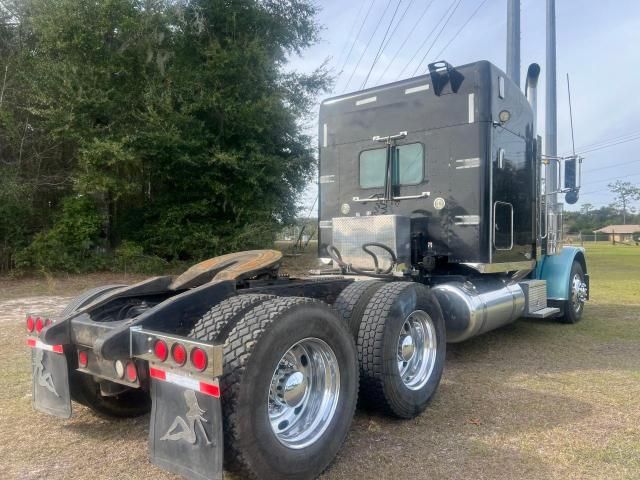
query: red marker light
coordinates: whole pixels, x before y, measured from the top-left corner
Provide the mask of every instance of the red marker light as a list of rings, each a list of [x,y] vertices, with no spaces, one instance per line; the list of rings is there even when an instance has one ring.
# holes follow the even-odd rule
[[[192,365],[198,370],[202,371],[206,368],[208,361],[207,355],[205,351],[200,348],[196,347],[191,352],[190,357]]]
[[[42,330],[44,326],[42,319],[38,317],[36,320],[35,325],[35,329],[38,334],[41,333]]]
[[[88,355],[86,351],[79,351],[78,354],[78,364],[80,368],[84,368],[87,367],[88,363]]]
[[[30,315],[27,317],[26,324],[28,332],[33,332],[35,327],[35,323],[34,318]]]
[[[185,364],[187,356],[186,348],[181,344],[177,343],[172,346],[172,357],[175,363],[181,366]]]
[[[52,321],[51,320],[47,318],[45,321],[44,326],[47,327],[50,325],[51,325]]]
[[[137,371],[135,363],[131,361],[128,361],[126,365],[126,372],[127,380],[130,382],[136,382],[137,378]]]
[[[168,355],[168,347],[166,343],[162,340],[157,340],[154,345],[154,353],[157,358],[161,361],[163,362],[167,359]]]

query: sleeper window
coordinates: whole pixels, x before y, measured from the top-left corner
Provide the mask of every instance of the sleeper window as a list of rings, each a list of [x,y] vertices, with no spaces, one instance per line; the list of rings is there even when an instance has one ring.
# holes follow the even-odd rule
[[[412,144],[400,145],[395,148],[397,163],[394,169],[396,181],[399,185],[413,185],[421,183],[424,179],[424,146],[420,143],[414,143]],[[386,148],[381,148],[377,149],[361,151],[359,161],[359,176],[361,188],[379,188],[384,186],[386,161]]]

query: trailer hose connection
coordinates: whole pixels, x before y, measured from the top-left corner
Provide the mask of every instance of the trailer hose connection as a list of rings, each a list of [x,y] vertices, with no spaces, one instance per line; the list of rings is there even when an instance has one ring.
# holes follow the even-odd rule
[[[380,278],[388,278],[393,277],[392,272],[397,265],[397,257],[394,251],[386,245],[375,242],[370,242],[363,244],[361,248],[369,255],[372,257],[374,264],[374,271],[360,269],[344,261],[339,251],[334,245],[330,245],[327,247],[327,251],[330,257],[347,273],[352,273]],[[379,267],[380,263],[377,255],[368,247],[377,247],[386,251],[391,256],[391,262],[390,266],[383,270]]]

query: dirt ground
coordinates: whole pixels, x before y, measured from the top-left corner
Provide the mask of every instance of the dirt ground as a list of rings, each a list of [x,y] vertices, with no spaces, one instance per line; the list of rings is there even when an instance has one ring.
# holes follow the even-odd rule
[[[582,323],[573,326],[547,321],[522,321],[462,344],[449,345],[443,381],[430,407],[419,417],[410,421],[393,420],[368,412],[358,412],[349,436],[340,454],[321,478],[326,479],[438,479],[442,478],[509,479],[569,478],[618,479],[640,478],[640,261],[640,247],[596,247],[587,250],[593,294]],[[0,279],[0,478],[93,478],[164,479],[177,478],[152,466],[147,459],[148,417],[123,421],[106,420],[75,404],[73,419],[64,421],[31,411],[29,351],[25,346],[24,314],[27,310],[52,311],[61,308],[72,294],[98,284],[136,281],[134,276],[92,275],[79,277],[20,280]],[[289,257],[288,266],[310,260],[306,257]]]

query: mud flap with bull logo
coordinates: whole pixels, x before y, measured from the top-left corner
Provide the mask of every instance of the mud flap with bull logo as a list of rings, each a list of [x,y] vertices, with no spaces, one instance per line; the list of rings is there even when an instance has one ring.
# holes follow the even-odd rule
[[[204,480],[222,480],[223,448],[222,423],[220,399],[168,382],[151,380],[152,406],[149,437],[151,461],[158,466],[191,479]]]
[[[69,384],[67,360],[64,354],[51,351],[47,351],[40,348],[32,348],[32,400],[34,409],[45,413],[63,418],[70,418],[72,413]]]

